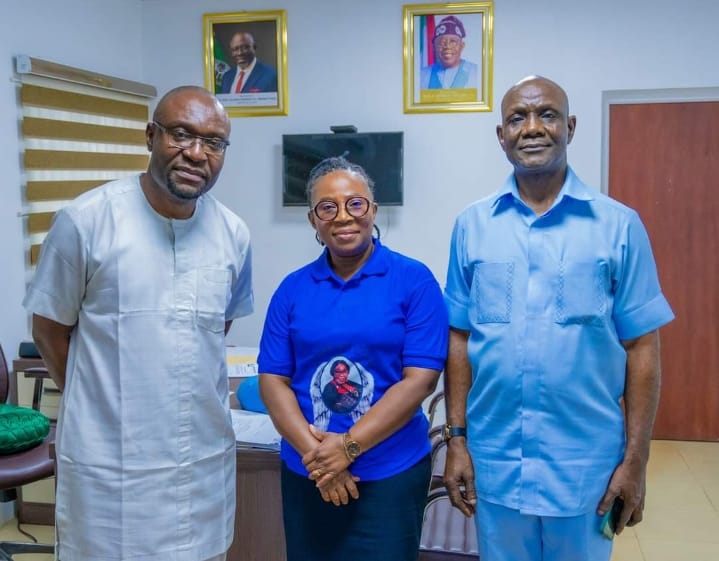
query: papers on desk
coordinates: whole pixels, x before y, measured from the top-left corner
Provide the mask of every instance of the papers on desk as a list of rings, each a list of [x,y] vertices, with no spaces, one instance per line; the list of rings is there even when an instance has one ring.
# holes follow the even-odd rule
[[[258,374],[258,370],[257,359],[259,351],[258,347],[248,347],[226,346],[226,359],[229,378],[236,378],[253,376]]]
[[[269,415],[242,410],[231,409],[233,428],[238,446],[271,450],[279,450],[281,437],[273,425]]]

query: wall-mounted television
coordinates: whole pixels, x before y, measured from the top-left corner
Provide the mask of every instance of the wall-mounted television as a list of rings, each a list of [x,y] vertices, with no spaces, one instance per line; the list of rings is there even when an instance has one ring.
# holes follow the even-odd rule
[[[306,206],[307,202],[305,194],[306,184],[311,169],[324,158],[335,156],[343,156],[351,162],[361,165],[375,184],[375,201],[381,205],[392,205],[397,206],[403,204],[403,132],[367,132],[361,133],[304,134],[285,134],[282,138],[283,170],[283,189],[282,200],[283,206]]]

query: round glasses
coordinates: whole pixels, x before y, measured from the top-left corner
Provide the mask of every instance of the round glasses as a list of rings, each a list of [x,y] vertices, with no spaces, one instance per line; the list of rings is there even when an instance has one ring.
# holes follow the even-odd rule
[[[184,150],[191,149],[198,140],[205,154],[216,157],[223,155],[230,141],[219,138],[209,138],[192,134],[181,128],[168,128],[156,121],[152,121],[153,125],[160,129],[170,139],[169,146]]]
[[[372,203],[366,198],[357,196],[347,199],[344,204],[344,208],[349,215],[355,218],[361,218],[367,214]],[[332,221],[339,215],[339,206],[336,202],[329,200],[319,201],[314,207],[313,211],[319,220],[326,221]]]

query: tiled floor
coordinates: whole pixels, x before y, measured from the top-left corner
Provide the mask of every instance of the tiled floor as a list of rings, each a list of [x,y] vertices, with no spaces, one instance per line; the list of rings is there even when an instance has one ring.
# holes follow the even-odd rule
[[[630,528],[617,537],[612,561],[719,561],[719,443],[666,441],[653,441],[648,476],[648,495],[646,500],[644,521],[634,528]],[[52,527],[24,525],[24,529],[37,537],[41,541],[50,542],[54,539]],[[0,540],[26,540],[15,528],[15,520],[0,528]],[[23,555],[17,557],[18,561],[51,561],[52,555]]]
[[[648,472],[647,487],[648,491],[643,522],[617,536],[612,561],[719,561],[719,443],[667,441],[653,441]]]
[[[32,535],[41,543],[53,543],[54,539],[54,528],[49,526],[22,524],[22,529]],[[28,542],[30,540],[16,529],[16,520],[12,520],[0,528],[0,541],[15,541]],[[53,561],[55,557],[51,554],[17,554],[14,558],[18,561]]]

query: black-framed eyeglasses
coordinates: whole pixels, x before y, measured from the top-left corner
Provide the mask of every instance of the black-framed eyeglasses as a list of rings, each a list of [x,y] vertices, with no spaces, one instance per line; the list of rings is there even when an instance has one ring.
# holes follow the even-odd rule
[[[152,121],[153,126],[155,126],[165,133],[170,141],[168,146],[184,150],[191,149],[198,140],[205,154],[216,157],[223,155],[230,142],[220,138],[210,138],[192,134],[181,128],[169,128],[156,121]]]
[[[361,218],[367,214],[371,205],[371,201],[364,197],[356,196],[346,200],[344,204],[344,208],[349,215],[355,218]],[[339,213],[339,204],[330,200],[322,200],[313,207],[313,211],[319,220],[326,221],[331,221],[335,219]]]

